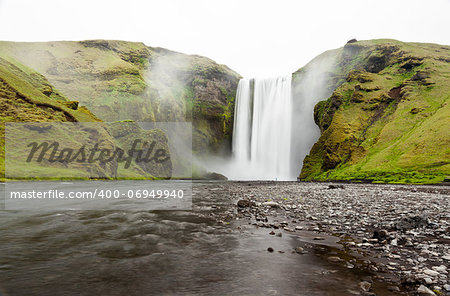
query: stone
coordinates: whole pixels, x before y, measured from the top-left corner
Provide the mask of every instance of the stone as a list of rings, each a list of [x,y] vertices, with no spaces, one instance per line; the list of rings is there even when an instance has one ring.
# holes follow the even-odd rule
[[[432,277],[435,277],[439,275],[439,272],[433,270],[427,269],[426,269],[422,272],[425,274]]]
[[[366,281],[363,281],[359,283],[359,287],[361,291],[365,292],[369,292],[371,288],[371,283],[370,283]]]
[[[425,286],[424,285],[420,285],[418,289],[417,290],[418,294],[421,295],[436,295],[436,294]]]
[[[388,286],[387,289],[392,292],[400,292],[400,290],[398,286]]]
[[[301,247],[297,247],[296,249],[295,247],[295,252],[299,254],[305,254],[305,252],[303,248]]]
[[[328,256],[328,261],[333,262],[340,262],[344,261],[344,260],[336,256],[330,256],[329,258]]]
[[[275,202],[271,201],[266,201],[268,202],[263,202],[262,205],[274,208],[278,208],[279,206],[279,204]]]
[[[255,205],[255,203],[251,201],[242,199],[237,202],[237,206],[240,208],[242,208],[251,207]]]
[[[345,187],[343,185],[339,184],[332,184],[328,186],[328,189],[345,189]]]
[[[271,247],[268,247],[267,251],[269,252],[273,252],[275,250]]]
[[[435,271],[442,273],[446,273],[446,269],[447,269],[445,265],[441,265],[439,266],[434,266],[431,268]]]
[[[428,218],[424,216],[420,215],[417,215],[413,216],[403,217],[395,223],[395,227],[396,229],[404,231],[412,229],[424,227],[428,225]]]

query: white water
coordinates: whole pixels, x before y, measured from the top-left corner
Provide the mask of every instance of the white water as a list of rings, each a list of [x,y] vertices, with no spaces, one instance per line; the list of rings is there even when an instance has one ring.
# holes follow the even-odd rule
[[[238,86],[236,101],[234,129],[232,149],[233,153],[233,170],[228,174],[231,179],[284,180],[291,180],[297,177],[292,175],[291,164],[291,144],[292,110],[291,75],[269,79],[241,79]]]
[[[328,98],[331,94],[332,90],[327,87],[330,81],[330,74],[335,66],[334,55],[319,57],[306,66],[302,74],[298,75],[294,83],[292,83],[291,75],[272,79],[242,79],[239,83],[236,98],[232,150],[232,159],[219,157],[211,157],[204,160],[204,165],[209,171],[218,172],[226,176],[231,180],[296,180],[300,173],[304,159],[320,135],[320,131],[314,120],[314,106],[321,100]]]

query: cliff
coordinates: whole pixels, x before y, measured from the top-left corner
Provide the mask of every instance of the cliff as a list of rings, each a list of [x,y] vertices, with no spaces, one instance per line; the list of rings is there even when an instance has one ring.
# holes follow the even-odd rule
[[[99,162],[88,164],[75,161],[47,161],[53,150],[49,149],[45,154],[44,161],[26,161],[27,155],[30,150],[28,145],[35,141],[37,144],[58,142],[60,154],[63,149],[92,148],[96,143],[100,144],[98,148],[113,151],[119,148],[128,152],[127,142],[123,140],[118,131],[128,127],[127,137],[131,143],[134,138],[144,139],[149,141],[154,140],[157,148],[169,151],[166,136],[163,132],[157,129],[145,131],[141,129],[134,123],[127,122],[117,123],[107,126],[103,123],[84,106],[80,106],[78,101],[70,100],[62,94],[42,75],[9,56],[0,58],[0,179],[5,178],[5,148],[8,148],[8,178],[19,179],[73,179],[106,178],[170,178],[172,171],[172,165],[170,159],[162,164],[145,164],[133,162],[130,168],[124,169],[124,165],[115,160],[104,162]],[[8,126],[5,136],[5,125],[11,122],[18,124]]]
[[[436,183],[444,181],[450,174],[450,105],[450,46],[418,43],[405,43],[393,40],[372,40],[368,41],[349,42],[342,48],[330,51],[316,59],[332,58],[333,65],[324,85],[325,92],[331,93],[327,99],[319,102],[314,109],[314,121],[319,126],[321,135],[304,160],[300,180],[361,180],[379,182],[424,183]],[[293,75],[301,76],[307,69],[301,69]]]
[[[53,86],[66,96],[83,104],[101,120],[109,122],[121,120],[133,120],[138,122],[157,121],[193,121],[193,150],[199,154],[212,151],[216,152],[228,147],[231,141],[234,101],[239,75],[226,67],[204,57],[179,53],[160,48],[148,47],[142,43],[101,40],[90,40],[78,42],[48,42],[36,43],[0,42],[0,56],[8,56],[44,75]]]

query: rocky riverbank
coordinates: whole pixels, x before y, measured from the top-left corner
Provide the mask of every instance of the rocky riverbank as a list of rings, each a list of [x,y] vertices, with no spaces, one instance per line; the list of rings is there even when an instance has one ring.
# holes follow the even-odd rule
[[[211,194],[228,194],[231,200],[229,207],[228,211],[212,212],[219,223],[229,223],[233,225],[250,225],[254,227],[267,229],[267,236],[276,235],[281,236],[286,233],[307,237],[319,244],[331,236],[337,237],[343,251],[327,257],[328,261],[350,268],[364,268],[375,273],[377,278],[389,282],[393,294],[399,293],[411,295],[450,295],[450,278],[448,273],[450,266],[450,186],[429,186],[317,183],[275,182],[229,182],[216,184],[211,190]],[[359,286],[361,295],[375,295],[371,290],[371,282],[362,280]],[[292,250],[300,254],[307,251],[302,248]],[[278,251],[268,246],[268,252]]]

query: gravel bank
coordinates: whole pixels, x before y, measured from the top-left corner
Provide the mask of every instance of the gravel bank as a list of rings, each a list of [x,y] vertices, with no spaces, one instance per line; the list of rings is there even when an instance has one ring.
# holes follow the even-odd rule
[[[366,267],[393,284],[393,292],[399,287],[403,291],[409,291],[411,295],[450,295],[450,208],[450,186],[421,186],[397,185],[277,182],[229,182],[219,183],[211,189],[211,194],[228,194],[232,202],[228,210],[217,215],[216,219],[223,224],[238,220],[262,228],[267,228],[268,235],[275,234],[274,230],[302,235],[317,235],[314,239],[319,241],[323,235],[331,235],[339,237],[339,242],[348,253],[363,256]],[[357,263],[341,254],[327,259],[352,268]],[[370,295],[370,291],[366,291],[366,295]]]

